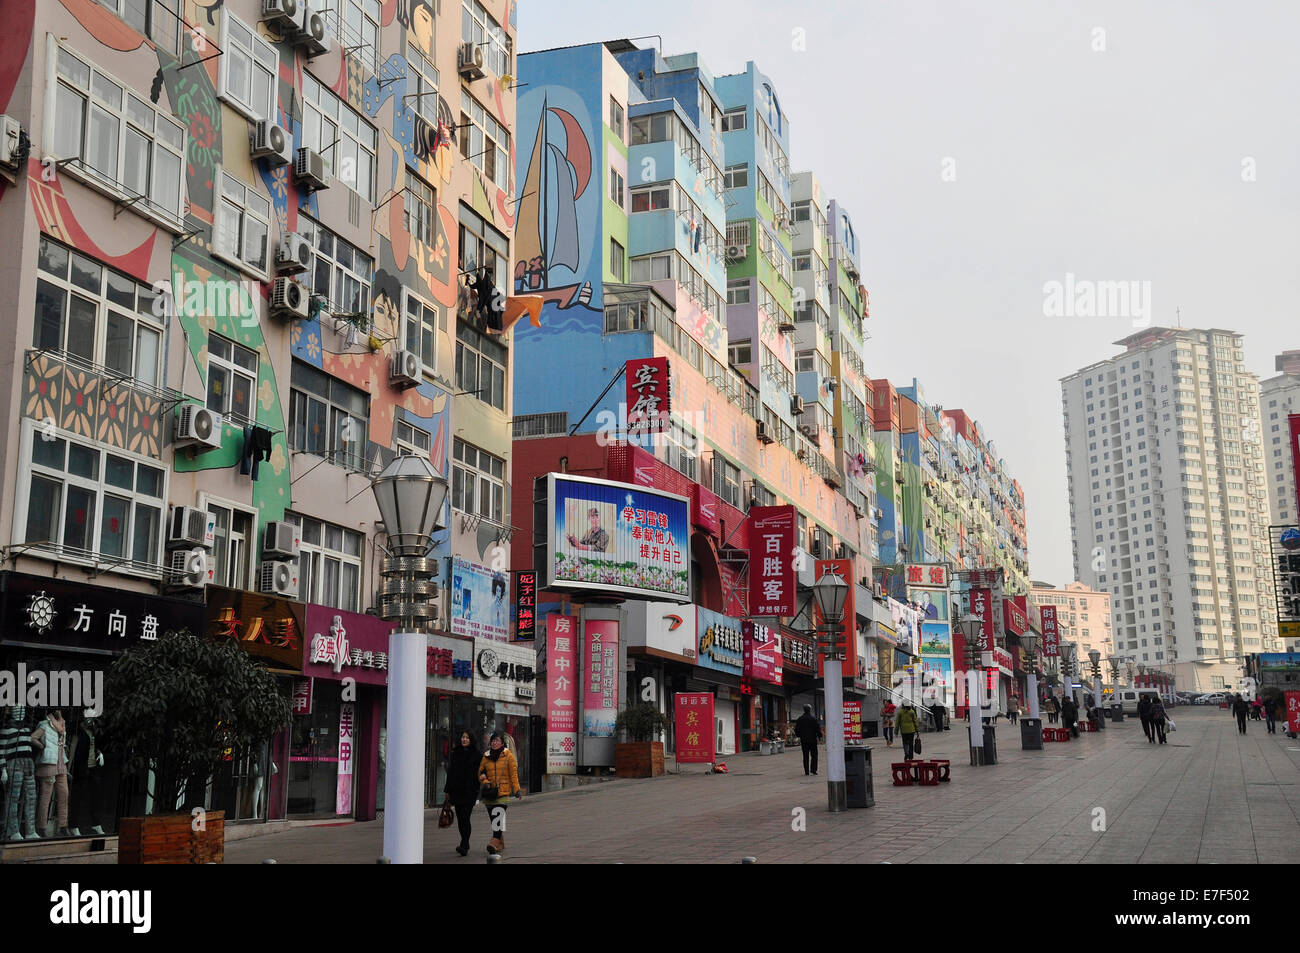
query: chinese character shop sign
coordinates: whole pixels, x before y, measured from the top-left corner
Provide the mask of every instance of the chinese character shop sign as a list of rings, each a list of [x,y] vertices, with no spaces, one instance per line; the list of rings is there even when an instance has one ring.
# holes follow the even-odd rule
[[[943,565],[909,564],[906,568],[906,581],[909,586],[924,587],[933,587],[947,589],[949,584],[947,567]]]
[[[521,644],[498,642],[494,640],[479,638],[474,641],[474,694],[478,697],[504,702],[530,704],[535,697],[536,665],[536,653],[534,649]]]
[[[584,734],[591,737],[613,737],[617,708],[617,678],[618,622],[610,620],[584,620],[583,654],[585,675],[583,689]]]
[[[551,613],[546,618],[547,642],[547,773],[562,774],[575,774],[577,769],[577,682],[580,677],[577,666],[578,626],[576,617]]]
[[[843,645],[838,651],[843,660],[842,673],[851,676],[856,672],[857,652],[855,592],[856,588],[852,575],[853,568],[852,561],[847,559],[838,560],[817,560],[814,565],[814,578],[819,581],[824,575],[829,574],[839,577],[846,585],[846,595],[843,608],[843,617],[836,636]],[[819,630],[824,624],[814,599],[813,604],[813,616],[814,624]],[[818,674],[824,676],[824,655],[819,653]]]
[[[698,635],[697,665],[742,676],[744,670],[744,642],[741,621],[701,607],[697,607],[696,612]]]
[[[208,585],[206,592],[208,602],[206,632],[209,637],[221,640],[233,640],[241,649],[284,668],[301,671],[303,663],[304,604],[255,593]]]
[[[993,650],[994,640],[992,602],[991,591],[986,588],[975,588],[970,591],[970,612],[981,619],[982,623],[979,630],[979,652],[987,652]]]
[[[349,701],[341,704],[338,738],[339,737],[337,783],[336,788],[336,813],[340,816],[350,815],[352,811],[352,781],[355,750],[355,705]]]
[[[536,572],[531,570],[520,570],[515,573],[516,633],[516,639],[522,641],[533,641],[536,636],[535,610],[536,606]]]
[[[862,704],[860,700],[846,700],[842,701],[843,709],[843,725],[845,742],[855,744],[862,740]]]
[[[384,685],[387,681],[389,637],[393,625],[372,616],[338,610],[316,605],[308,605],[305,613],[308,636],[303,673],[314,677],[329,679],[351,678],[362,684]]]
[[[794,506],[750,507],[750,559],[749,563],[750,591],[750,614],[754,616],[787,617],[795,614],[795,586],[794,557],[796,526]]]
[[[667,357],[640,358],[627,361],[625,365],[625,395],[627,411],[627,432],[629,437],[666,431],[670,413],[669,363]]]
[[[679,693],[674,696],[674,716],[676,759],[678,763],[713,763],[715,759],[714,698],[711,693]]]
[[[1057,620],[1057,606],[1046,605],[1041,607],[1040,616],[1043,644],[1043,656],[1048,657],[1058,657],[1060,653],[1060,644]]]
[[[434,691],[451,694],[469,694],[473,689],[473,675],[474,641],[470,639],[431,633],[427,635],[426,660],[427,688]]]

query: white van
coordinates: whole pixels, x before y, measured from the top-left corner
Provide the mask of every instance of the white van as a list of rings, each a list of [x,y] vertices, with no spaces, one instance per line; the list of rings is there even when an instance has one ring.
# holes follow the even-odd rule
[[[1121,704],[1125,716],[1136,716],[1140,699],[1144,695],[1154,699],[1159,699],[1159,693],[1156,689],[1148,688],[1135,689],[1131,688],[1121,688],[1115,690],[1106,703],[1107,710],[1113,704]]]

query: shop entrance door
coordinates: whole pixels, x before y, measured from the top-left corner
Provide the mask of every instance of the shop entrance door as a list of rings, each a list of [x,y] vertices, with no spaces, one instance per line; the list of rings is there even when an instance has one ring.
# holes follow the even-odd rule
[[[311,714],[295,716],[293,721],[288,788],[288,811],[289,815],[335,816],[339,757],[339,721],[342,708],[339,684],[316,680]]]

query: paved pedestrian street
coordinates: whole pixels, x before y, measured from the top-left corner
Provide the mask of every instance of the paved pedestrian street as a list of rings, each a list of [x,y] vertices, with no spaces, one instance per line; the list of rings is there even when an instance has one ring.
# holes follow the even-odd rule
[[[725,758],[731,773],[711,776],[694,764],[666,777],[597,784],[513,801],[508,817],[506,863],[737,863],[745,855],[764,863],[1295,863],[1300,855],[1300,741],[1266,733],[1264,722],[1250,722],[1244,737],[1224,710],[1179,707],[1171,711],[1178,726],[1165,746],[1147,744],[1136,718],[1040,751],[1021,751],[1018,727],[998,723],[998,765],[970,767],[965,723],[955,722],[947,733],[923,735],[924,757],[952,759],[952,781],[937,787],[893,787],[889,762],[902,759],[901,745],[872,740],[875,807],[828,814],[822,748],[822,775],[804,777],[798,749],[775,756],[742,755]],[[382,822],[301,828],[228,843],[226,863],[373,863],[382,851]],[[426,812],[426,863],[482,863],[489,832],[486,814],[480,805],[474,815],[473,850],[465,860],[455,854],[456,830],[436,828],[437,811]]]

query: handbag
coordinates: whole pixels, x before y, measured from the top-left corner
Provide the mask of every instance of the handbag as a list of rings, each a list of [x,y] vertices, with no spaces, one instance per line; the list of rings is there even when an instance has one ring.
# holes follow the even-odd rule
[[[438,820],[438,826],[440,829],[449,828],[452,824],[454,819],[453,808],[450,802],[444,802],[441,808]]]
[[[914,752],[919,755],[922,751],[922,743],[919,735],[914,742]]]
[[[486,782],[482,784],[480,791],[480,799],[483,801],[497,800],[501,796],[497,785]]]

